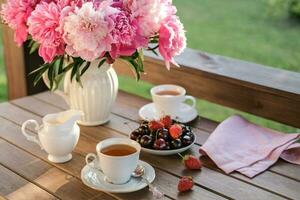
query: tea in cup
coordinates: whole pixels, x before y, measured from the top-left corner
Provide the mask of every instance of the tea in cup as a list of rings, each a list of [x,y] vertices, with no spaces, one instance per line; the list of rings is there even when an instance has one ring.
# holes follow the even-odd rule
[[[159,85],[154,87],[151,90],[151,95],[156,109],[158,113],[158,115],[169,115],[173,118],[176,119],[174,118],[180,117],[180,104],[184,103],[187,100],[191,100],[192,102],[191,108],[195,108],[196,103],[196,99],[192,96],[186,95],[186,91],[183,87],[175,85]]]
[[[86,163],[92,167],[101,170],[105,176],[108,182],[115,184],[123,184],[129,181],[131,177],[132,172],[134,171],[138,164],[141,147],[138,143],[132,140],[125,138],[112,138],[101,141],[97,144],[96,149],[97,154],[91,153],[86,156]],[[90,158],[94,158],[92,162],[89,162]]]

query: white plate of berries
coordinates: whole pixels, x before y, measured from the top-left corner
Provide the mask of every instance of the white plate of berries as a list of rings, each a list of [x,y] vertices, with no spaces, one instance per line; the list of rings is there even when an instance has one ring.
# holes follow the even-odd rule
[[[175,120],[172,120],[170,116],[165,116],[158,120],[146,121],[142,121],[139,127],[130,134],[130,138],[138,142],[142,147],[142,151],[152,154],[157,155],[163,155],[161,156],[177,154],[185,151],[192,147],[196,140],[196,137],[192,130],[190,126],[181,123]]]

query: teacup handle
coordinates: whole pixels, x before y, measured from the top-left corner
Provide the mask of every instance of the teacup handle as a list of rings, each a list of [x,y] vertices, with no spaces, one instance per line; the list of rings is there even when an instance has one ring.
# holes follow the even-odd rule
[[[99,167],[99,161],[98,156],[94,153],[89,153],[85,158],[86,164],[93,168],[97,168],[98,165]],[[92,157],[92,161],[88,161],[91,159]]]
[[[35,129],[38,133],[38,131],[40,128],[40,127],[37,121],[35,120],[29,120],[25,121],[22,125],[22,133],[26,138],[27,140],[38,144],[41,148],[42,150],[43,148],[40,141],[38,137],[38,135],[36,135],[28,134],[26,131],[26,126],[29,124],[33,124],[35,125]]]
[[[192,102],[192,108],[195,108],[196,106],[196,100],[193,96],[187,95],[185,97],[185,102],[187,100],[191,100]]]

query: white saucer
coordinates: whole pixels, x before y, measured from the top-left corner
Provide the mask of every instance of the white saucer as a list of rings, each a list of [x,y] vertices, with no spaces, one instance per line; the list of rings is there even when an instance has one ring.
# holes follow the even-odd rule
[[[179,106],[178,110],[179,116],[171,117],[178,121],[182,123],[187,123],[193,121],[198,115],[197,110],[189,105],[184,103],[181,103]],[[159,116],[154,105],[154,103],[150,103],[145,105],[139,110],[139,115],[143,120],[147,120],[147,121],[155,119],[156,120],[157,120],[162,116]]]
[[[127,193],[137,191],[142,189],[146,187],[147,185],[145,181],[144,182],[142,178],[131,178],[129,182],[126,183],[121,185],[117,185],[110,183],[105,180],[105,175],[101,171],[91,167],[89,165],[85,165],[85,166],[81,171],[81,178],[84,184],[93,189],[103,191],[114,193]],[[145,173],[144,178],[145,178],[151,183],[154,181],[155,177],[155,171],[153,167],[147,163],[141,160],[137,163],[145,168]]]

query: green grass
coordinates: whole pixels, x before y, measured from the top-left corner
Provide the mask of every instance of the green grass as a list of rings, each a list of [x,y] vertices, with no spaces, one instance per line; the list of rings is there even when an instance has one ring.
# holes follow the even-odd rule
[[[0,45],[0,102],[6,101],[7,99],[7,89],[6,76],[4,68],[3,54],[2,41],[1,39],[0,42],[1,40]]]
[[[282,13],[275,16],[268,15],[268,7],[265,0],[228,0],[224,1],[220,0],[173,0],[178,9],[178,12],[184,24],[187,31],[188,43],[188,47],[216,54],[237,58],[275,67],[300,72],[300,23],[296,23],[290,20]],[[293,132],[297,129],[251,115],[217,105],[211,103],[203,100],[198,100],[197,105],[200,115],[217,121],[221,121],[235,113],[241,114],[250,120],[261,125],[286,132]],[[120,89],[148,98],[150,98],[149,89],[153,86],[142,81],[137,83],[133,80],[126,77],[120,77]],[[6,100],[6,88],[2,57],[0,57],[0,101]]]
[[[204,51],[250,61],[285,69],[300,72],[300,22],[296,23],[292,21],[286,16],[282,15],[272,16],[268,14],[269,8],[265,0],[253,0],[249,1],[231,0],[221,1],[223,0],[173,0],[178,8],[178,12],[187,30],[188,44],[190,48],[200,49]]]

